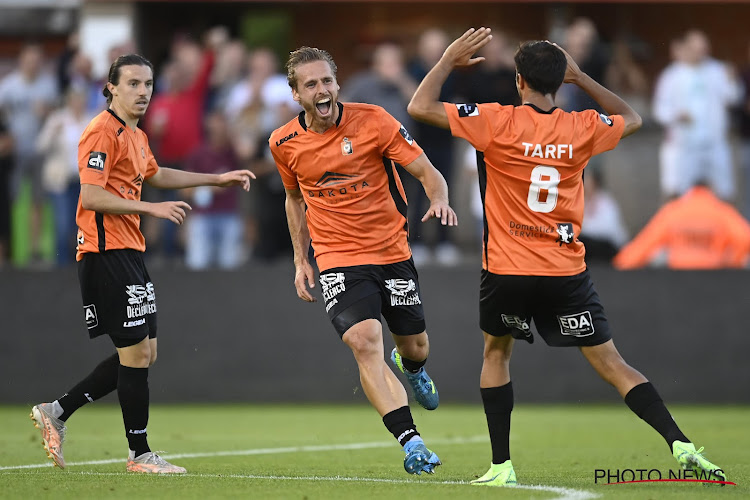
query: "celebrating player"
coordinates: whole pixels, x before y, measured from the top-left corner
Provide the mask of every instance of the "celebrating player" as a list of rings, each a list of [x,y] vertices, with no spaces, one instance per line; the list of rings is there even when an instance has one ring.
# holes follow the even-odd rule
[[[410,382],[416,400],[428,410],[438,407],[438,392],[424,368],[429,349],[418,279],[407,240],[407,205],[402,185],[396,169],[396,162],[421,181],[431,204],[422,221],[437,217],[443,225],[454,226],[458,221],[449,204],[447,184],[403,126],[380,107],[366,104],[339,102],[335,63],[328,52],[315,48],[303,47],[291,53],[287,63],[288,80],[294,98],[304,108],[298,117],[272,133],[269,144],[286,190],[286,211],[294,252],[296,291],[301,300],[313,302],[314,272],[308,258],[310,242],[314,248],[326,310],[335,329],[352,351],[359,368],[361,384],[368,399],[382,417],[385,425],[405,450],[404,468],[410,473],[433,472],[440,462],[436,454],[426,448],[414,424],[404,388],[384,361],[381,314],[385,317],[396,344],[390,359]]]
[[[592,156],[614,148],[620,139],[640,129],[641,117],[622,100],[585,74],[565,51],[546,41],[525,41],[516,52],[516,82],[522,106],[502,106],[498,104],[456,104],[439,102],[440,88],[453,68],[480,63],[484,58],[472,56],[492,38],[489,28],[470,29],[448,47],[437,64],[424,79],[409,104],[408,111],[416,119],[450,130],[453,135],[468,140],[477,151],[481,196],[484,208],[483,267],[480,294],[480,326],[484,334],[484,355],[480,384],[492,448],[492,463],[488,472],[472,484],[498,486],[516,484],[516,476],[510,459],[509,435],[513,396],[509,367],[514,338],[534,342],[530,322],[549,346],[577,346],[599,375],[616,388],[630,409],[663,436],[681,467],[703,470],[712,479],[725,480],[724,472],[704,458],[678,427],[651,382],[622,359],[611,338],[607,319],[586,267],[584,245],[578,240],[583,214],[583,170]],[[574,83],[590,95],[608,114],[592,110],[568,113],[554,106],[555,94],[563,82]]]

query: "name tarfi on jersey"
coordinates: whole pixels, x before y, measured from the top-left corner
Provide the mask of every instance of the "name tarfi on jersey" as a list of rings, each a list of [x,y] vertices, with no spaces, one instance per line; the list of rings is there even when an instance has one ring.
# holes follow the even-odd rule
[[[523,142],[521,143],[524,148],[524,156],[548,159],[559,159],[564,158],[573,159],[573,144],[538,144]]]

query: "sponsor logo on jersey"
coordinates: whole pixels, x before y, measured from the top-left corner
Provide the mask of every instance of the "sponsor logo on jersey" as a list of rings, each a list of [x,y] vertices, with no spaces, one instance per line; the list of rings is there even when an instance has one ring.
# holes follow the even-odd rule
[[[297,136],[298,136],[298,131],[294,131],[293,133],[283,138],[282,138],[276,142],[276,146],[278,147],[281,145]]]
[[[413,139],[410,135],[406,128],[402,125],[401,126],[399,130],[399,131],[402,136],[410,146],[413,145]]]
[[[141,186],[142,185],[144,180],[143,176],[139,173],[131,182],[135,185],[137,186]]]
[[[315,184],[316,187],[325,187],[332,186],[340,184],[347,182],[356,177],[356,175],[346,174],[328,171],[326,171]],[[342,147],[343,150],[343,144]]]
[[[351,155],[353,152],[352,141],[345,137],[342,141],[341,148],[343,156],[344,155]]]
[[[84,307],[84,313],[87,329],[95,328],[98,324],[98,319],[95,304],[90,304],[85,306]]]
[[[390,300],[391,306],[408,306],[422,304],[416,289],[416,284],[413,279],[389,279],[384,281],[386,287],[391,293]],[[410,296],[410,292],[414,292]]]
[[[336,299],[334,298],[340,293],[346,290],[345,280],[345,276],[343,272],[336,273],[331,273],[321,274],[318,281],[321,283],[322,291],[324,299],[327,303],[327,310],[329,309],[328,305],[332,306],[334,302],[328,302]]]
[[[89,156],[88,165],[87,163],[88,168],[91,168],[99,171],[103,171],[104,169],[107,153],[92,151]]]
[[[600,113],[599,116],[602,121],[607,125],[611,127],[613,126],[613,120],[606,115],[602,113]]]
[[[558,242],[561,247],[564,244],[572,244],[575,240],[575,236],[572,223],[557,223],[557,232],[559,236],[556,242]]]
[[[562,335],[581,337],[592,335],[595,331],[590,311],[583,311],[583,312],[567,315],[558,315],[557,317],[560,327]]]
[[[471,103],[469,104],[456,104],[458,112],[458,116],[461,118],[475,116],[479,116],[479,109],[476,103]]]

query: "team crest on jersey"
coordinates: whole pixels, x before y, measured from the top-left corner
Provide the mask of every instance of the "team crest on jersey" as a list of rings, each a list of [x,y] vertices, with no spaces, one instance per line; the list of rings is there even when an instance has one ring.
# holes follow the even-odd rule
[[[401,126],[399,132],[410,146],[413,145],[413,139],[410,135],[406,128],[402,125]]]
[[[472,103],[470,104],[456,104],[458,112],[458,116],[461,118],[475,116],[479,116],[479,109],[476,103]]]
[[[572,223],[557,223],[557,232],[559,236],[556,242],[558,242],[561,247],[564,244],[570,244],[574,242],[575,236]]]
[[[341,146],[342,154],[345,155],[351,155],[353,152],[353,148],[351,140],[346,137],[342,140]]]
[[[88,168],[91,168],[99,171],[103,171],[104,169],[106,158],[107,157],[106,153],[100,152],[92,151],[89,156],[88,165],[87,163]]]
[[[607,125],[611,127],[613,126],[613,120],[606,115],[602,113],[600,113],[599,116],[602,121]]]

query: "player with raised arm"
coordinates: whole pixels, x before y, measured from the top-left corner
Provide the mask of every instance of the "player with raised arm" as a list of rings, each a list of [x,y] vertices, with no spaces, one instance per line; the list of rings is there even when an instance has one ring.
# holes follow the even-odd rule
[[[477,151],[480,189],[484,208],[483,267],[480,292],[480,324],[484,337],[484,354],[480,385],[492,448],[492,463],[489,471],[472,484],[498,486],[516,484],[516,475],[510,459],[509,436],[513,396],[509,367],[514,338],[533,342],[532,319],[539,334],[549,346],[576,346],[603,379],[614,386],[630,409],[662,435],[681,467],[701,470],[707,479],[725,480],[724,472],[705,458],[679,429],[653,385],[643,375],[623,361],[612,340],[607,319],[586,267],[584,245],[577,240],[583,216],[583,170],[592,156],[614,148],[621,139],[641,128],[641,117],[624,101],[586,75],[563,49],[546,41],[523,42],[515,55],[517,88],[523,105],[440,103],[440,88],[453,68],[480,63],[484,58],[472,56],[492,38],[489,28],[470,29],[451,44],[420,85],[407,108],[413,118],[450,130],[453,135],[468,140]],[[577,84],[607,112],[603,115],[593,110],[569,113],[555,107],[554,97],[562,82]]]
[[[164,189],[177,189],[201,186],[240,186],[247,191],[254,174],[246,169],[216,174],[200,174],[159,167],[150,149],[146,135],[138,126],[139,119],[145,114],[152,96],[154,81],[152,64],[139,54],[122,55],[113,62],[103,92],[110,107],[95,117],[84,131],[79,144],[78,159],[81,188],[76,217],[78,228],[77,260],[84,315],[90,338],[108,334],[117,351],[99,364],[90,374],[57,400],[32,406],[31,418],[41,431],[44,447],[56,466],[65,468],[63,449],[67,420],[77,409],[116,390],[121,408],[129,450],[126,466],[128,472],[169,474],[186,472],[184,468],[171,464],[150,449],[147,439],[149,400],[148,372],[157,357],[157,323],[156,292],[144,262],[145,240],[139,226],[141,215],[148,215],[182,224],[190,207],[185,201],[141,202],[142,183]]]
[[[458,221],[449,204],[447,183],[403,126],[381,107],[367,104],[339,102],[335,63],[328,52],[315,48],[303,47],[291,53],[287,64],[288,80],[294,99],[304,108],[300,115],[272,133],[268,143],[286,189],[286,215],[294,249],[295,285],[299,297],[308,303],[316,300],[308,288],[314,287],[314,271],[308,259],[308,250],[312,241],[326,310],[333,326],[354,355],[365,395],[381,416],[386,427],[404,448],[404,468],[411,474],[432,473],[440,463],[436,454],[426,447],[414,424],[404,388],[384,360],[383,333],[380,318],[385,317],[396,345],[390,359],[406,377],[419,404],[430,410],[438,406],[438,391],[424,368],[429,348],[418,278],[407,240],[407,203],[396,167],[399,163],[421,182],[431,203],[422,221],[437,217],[443,225],[454,226]]]

